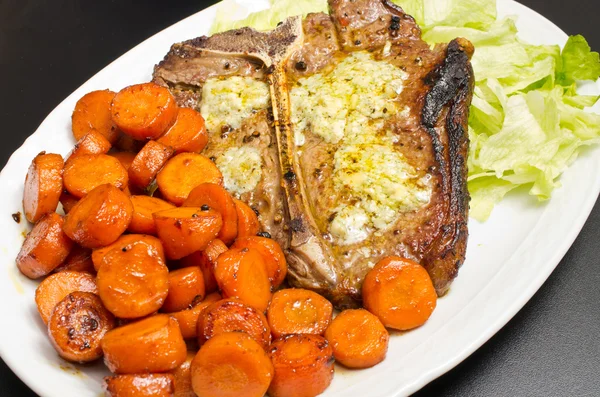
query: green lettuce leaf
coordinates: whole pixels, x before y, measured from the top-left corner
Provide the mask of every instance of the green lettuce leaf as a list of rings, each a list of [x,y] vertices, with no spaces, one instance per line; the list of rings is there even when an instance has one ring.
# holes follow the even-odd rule
[[[571,36],[566,44],[562,53],[562,64],[560,68],[557,72],[559,77],[559,81],[564,85],[569,85],[579,80],[597,80],[600,76],[600,56],[598,52],[592,52],[590,47],[583,36],[578,35],[576,36]]]

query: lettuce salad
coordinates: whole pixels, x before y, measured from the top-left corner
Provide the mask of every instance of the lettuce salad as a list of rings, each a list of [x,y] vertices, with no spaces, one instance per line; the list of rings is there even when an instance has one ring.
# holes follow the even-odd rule
[[[471,194],[471,216],[480,221],[486,221],[494,207],[511,190],[524,185],[540,202],[549,199],[554,189],[560,186],[559,178],[584,147],[600,142],[600,116],[588,111],[598,100],[599,96],[578,95],[576,82],[584,80],[596,81],[600,76],[600,58],[598,53],[592,51],[583,36],[571,36],[565,47],[531,45],[518,38],[514,19],[497,19],[496,0],[393,0],[417,20],[423,32],[423,39],[431,44],[448,42],[457,37],[465,37],[475,45],[476,51],[472,61],[476,78],[476,83],[469,124],[471,147],[468,161],[469,169],[469,190]],[[248,25],[261,30],[273,29],[280,20],[293,15],[305,15],[310,12],[327,12],[327,0],[271,0],[272,8],[251,14],[246,19],[234,21],[230,18],[231,7],[219,9],[212,33]]]

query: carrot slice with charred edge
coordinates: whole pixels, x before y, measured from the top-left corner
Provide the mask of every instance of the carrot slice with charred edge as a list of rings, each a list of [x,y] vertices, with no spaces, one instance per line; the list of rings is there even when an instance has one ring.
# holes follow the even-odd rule
[[[154,180],[159,171],[161,170],[174,153],[173,149],[155,141],[149,141],[136,156],[128,171],[131,182],[136,186],[143,188],[147,188]]]
[[[112,185],[106,184],[97,187],[77,203],[65,217],[63,229],[66,235],[74,241],[87,248],[97,248],[109,245],[116,241],[128,227],[133,213],[133,207],[129,198],[126,194]]]
[[[333,308],[332,304],[326,299],[320,295],[312,291],[303,289],[284,289],[274,293],[268,312],[267,317],[274,337],[279,337],[292,334],[309,334],[322,335],[330,324],[332,318]]]
[[[166,146],[173,148],[177,154],[185,152],[191,152],[200,153],[206,146],[208,142],[208,137],[204,119],[200,113],[192,109],[186,108],[180,108],[175,123],[162,137],[158,139],[158,142]]]
[[[76,291],[68,295],[56,305],[48,322],[48,332],[51,342],[58,353],[63,359],[73,362],[84,363],[93,361],[102,357],[102,351],[100,343],[105,334],[115,327],[115,320],[112,314],[108,312],[97,295],[89,292]]]
[[[111,143],[115,143],[119,136],[119,132],[111,117],[111,104],[115,96],[114,92],[108,90],[92,91],[85,95],[77,102],[72,117],[72,128],[73,134],[76,140],[80,140],[85,135],[93,131],[101,134]]]
[[[217,212],[213,210],[208,210],[204,211],[199,208],[184,207],[157,212],[153,214],[157,230],[157,234],[163,244],[167,258],[176,260],[184,257],[196,251],[203,250],[207,247],[208,243],[216,237],[222,225],[221,215]]]
[[[163,263],[166,261],[162,244],[157,238],[149,235],[130,234],[121,236],[117,241],[112,244],[102,248],[97,249],[92,252],[92,260],[95,271],[99,270],[103,263],[106,255],[114,249],[122,250],[125,249],[125,251],[137,244],[143,244],[155,254],[159,256]]]
[[[75,244],[70,253],[61,265],[54,270],[55,273],[66,271],[78,271],[87,272],[92,274],[96,273],[91,257],[92,251],[86,248],[76,245]]]
[[[215,292],[206,296],[206,298],[202,302],[195,304],[192,308],[169,314],[177,320],[182,334],[185,339],[196,338],[197,336],[197,323],[200,315],[204,309],[214,302],[221,300],[222,298],[220,294]]]
[[[249,236],[237,239],[233,246],[235,248],[252,248],[257,250],[262,256],[266,266],[269,277],[274,288],[278,288],[282,284],[286,277],[287,273],[287,264],[284,253],[279,244],[274,240],[269,238],[257,236]]]
[[[172,397],[196,397],[196,395],[193,391],[191,381],[191,363],[197,352],[188,351],[186,359],[184,363],[170,373],[174,376],[175,391]]]
[[[200,315],[198,321],[198,341],[201,346],[212,338],[218,335],[229,332],[244,332],[250,336],[265,349],[270,345],[271,339],[271,335],[269,325],[264,314],[249,306],[235,299],[226,299],[214,303],[207,307]]]
[[[91,131],[85,135],[76,143],[74,148],[68,157],[73,157],[86,154],[90,155],[99,154],[105,154],[109,152],[112,146],[106,137],[100,133],[95,131]]]
[[[220,240],[214,238],[208,245],[204,251],[198,251],[188,256],[181,259],[182,264],[185,266],[199,266],[203,272],[206,292],[209,293],[216,291],[218,287],[214,274],[214,270],[217,260],[220,255],[228,250],[227,246]]]
[[[118,160],[111,156],[103,154],[97,155],[82,155],[69,158],[66,163],[63,175],[65,189],[71,194],[76,197],[82,198],[92,190],[98,186],[105,184],[111,184],[123,191],[128,185],[128,176],[127,172]]]
[[[65,190],[64,189],[60,196],[60,202],[63,208],[64,214],[68,214],[72,209],[80,200],[79,198],[72,195]]]
[[[194,153],[182,153],[170,159],[158,174],[156,179],[160,192],[167,201],[177,205],[182,205],[188,197],[191,191],[197,186],[204,183],[214,183],[219,185],[223,183],[223,177],[221,173],[214,163],[209,159],[202,155]]]
[[[23,206],[26,219],[30,222],[35,223],[46,214],[55,211],[58,205],[63,188],[63,169],[64,165],[63,158],[57,154],[46,154],[42,152],[35,157],[30,166],[25,181],[23,199]]]
[[[264,397],[273,376],[273,366],[267,355],[261,346],[245,333],[226,333],[214,337],[204,344],[192,362],[191,367],[192,384],[194,392],[198,395],[204,397],[235,397],[239,396],[252,397]]]
[[[117,152],[109,153],[109,155],[117,159],[126,170],[128,171],[131,166],[131,165],[137,154],[135,152],[127,151],[121,151]]]
[[[359,369],[372,367],[384,360],[388,349],[389,333],[378,318],[366,310],[362,309],[357,309],[353,310],[346,310],[340,313],[332,322],[325,332],[325,336],[332,347],[334,356],[337,361],[346,367]]]
[[[256,236],[259,231],[260,224],[259,223],[258,217],[252,208],[242,201],[234,198],[238,221],[238,231],[237,238],[252,236]]]
[[[214,272],[218,284],[225,298],[237,298],[246,304],[262,312],[265,312],[269,304],[271,297],[271,287],[265,267],[263,258],[258,251],[250,248],[243,248],[241,249],[231,249],[219,256]]]
[[[206,208],[206,206],[217,211],[221,214],[223,221],[223,225],[219,234],[217,237],[227,245],[232,244],[238,234],[238,214],[236,209],[236,205],[232,197],[222,186],[211,183],[203,183],[194,188],[190,193],[188,199],[184,202],[184,206],[189,207],[199,207]]]
[[[176,396],[175,377],[171,374],[129,374],[125,375],[117,375],[105,377],[103,386],[105,390],[105,397],[167,397]]]
[[[101,343],[104,354],[104,362],[111,372],[118,374],[128,374],[160,372],[167,372],[176,368],[186,360],[187,348],[176,320],[168,315],[155,315],[150,317],[115,329],[107,333]]]
[[[175,99],[167,89],[152,83],[146,83],[129,86],[117,93],[113,100],[111,109],[112,119],[121,131],[137,140],[156,139],[165,133],[173,124],[177,116],[178,109]]]
[[[414,261],[398,257],[389,257],[380,261],[367,275],[363,284],[362,291],[364,307],[379,318],[386,327],[401,330],[409,330],[423,325],[428,319],[436,307],[437,295],[429,275],[423,267]]]
[[[203,300],[205,295],[205,286],[202,271],[197,267],[188,267],[169,272],[169,286],[168,295],[162,307],[162,311],[169,313],[180,311],[192,307],[194,302],[198,302]]]
[[[117,248],[112,250],[105,255],[102,266],[98,269],[97,281],[99,294],[107,309],[119,318],[138,318],[146,316],[159,310],[166,298],[169,290],[169,276],[168,269],[157,251],[149,250],[147,244],[134,244],[121,249]]]
[[[36,290],[35,299],[38,311],[45,325],[47,325],[51,315],[56,305],[65,298],[68,294],[78,291],[84,292],[97,293],[97,288],[94,276],[87,272],[66,271],[54,274],[42,281]]]
[[[172,204],[158,198],[140,195],[135,195],[130,197],[134,208],[133,217],[128,229],[130,232],[144,234],[157,235],[156,227],[153,216],[154,213],[175,208]]]
[[[314,397],[324,392],[330,385],[334,375],[334,360],[332,348],[323,337],[315,335],[288,335],[273,342],[270,351],[270,355],[274,368],[274,376],[268,391],[269,397]]]

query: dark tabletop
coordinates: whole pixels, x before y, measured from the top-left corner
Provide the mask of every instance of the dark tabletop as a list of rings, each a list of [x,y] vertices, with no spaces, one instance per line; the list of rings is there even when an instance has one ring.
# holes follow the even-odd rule
[[[113,0],[93,1],[41,0],[0,0],[0,135],[3,141],[0,147],[0,164],[5,164],[8,158],[37,127],[50,111],[80,85],[123,53],[157,32],[213,3],[201,0]],[[600,247],[600,204],[597,205],[582,232],[555,272],[528,304],[495,336],[474,354],[453,370],[422,390],[418,396],[600,396]],[[520,0],[548,18],[570,34],[582,33],[596,50],[600,50],[600,0]],[[35,396],[32,392],[0,360],[0,396]]]

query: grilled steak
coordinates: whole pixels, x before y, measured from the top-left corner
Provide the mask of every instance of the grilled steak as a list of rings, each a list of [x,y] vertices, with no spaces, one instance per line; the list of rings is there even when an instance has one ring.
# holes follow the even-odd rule
[[[226,187],[259,210],[261,223],[285,248],[289,265],[289,282],[295,286],[313,289],[329,297],[339,309],[358,305],[362,281],[370,268],[385,256],[394,255],[415,259],[428,269],[439,295],[444,295],[464,260],[467,240],[468,194],[466,187],[467,124],[474,79],[469,60],[474,50],[470,42],[460,39],[431,49],[420,37],[420,31],[413,19],[387,0],[329,0],[330,14],[312,14],[303,20],[290,18],[272,32],[262,33],[246,28],[175,44],[163,62],[155,68],[154,80],[169,87],[183,106],[197,107],[206,118],[212,140],[206,154],[216,158],[217,165],[225,171]],[[240,189],[240,182],[226,176],[240,172],[238,168],[228,171],[229,164],[238,167],[245,147],[252,147],[258,182]],[[220,114],[216,102],[226,109]]]

